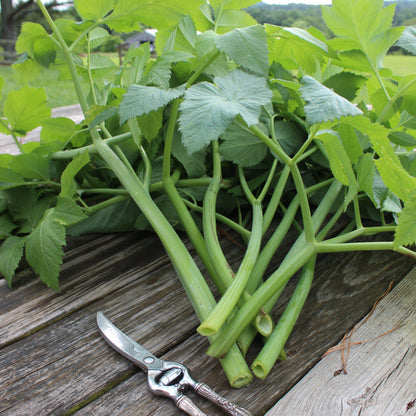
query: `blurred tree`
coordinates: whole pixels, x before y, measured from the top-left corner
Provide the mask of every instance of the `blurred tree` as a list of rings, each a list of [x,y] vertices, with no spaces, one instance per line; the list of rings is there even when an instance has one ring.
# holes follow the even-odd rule
[[[23,21],[37,21],[42,24],[43,19],[34,0],[26,0],[17,2],[12,0],[0,0],[1,12],[1,27],[0,38],[7,40],[16,41],[20,26]],[[73,4],[72,0],[63,2],[58,0],[51,0],[45,4],[48,9],[54,9]],[[59,10],[58,13],[62,13]]]

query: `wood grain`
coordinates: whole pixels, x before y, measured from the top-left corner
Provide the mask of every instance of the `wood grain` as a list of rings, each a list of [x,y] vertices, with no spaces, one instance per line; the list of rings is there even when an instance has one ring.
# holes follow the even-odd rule
[[[17,278],[16,290],[10,291],[5,280],[0,279],[0,314],[1,318],[0,331],[0,346],[6,345],[48,324],[109,294],[118,288],[122,287],[169,262],[159,240],[153,235],[141,233],[127,233],[118,235],[111,234],[98,236],[94,240],[85,241],[79,238],[80,244],[72,243],[76,245],[67,251],[61,271],[60,280],[60,294],[46,287],[35,277],[32,271],[28,269],[21,272]]]
[[[416,416],[416,386],[416,311],[415,307],[416,291],[416,267],[377,307],[374,314],[358,328],[351,342],[371,340],[375,341],[351,347],[346,374],[336,372],[341,367],[340,352],[329,355],[322,360],[286,395],[268,412],[266,416],[276,416],[280,415],[293,416],[335,415],[346,416],[379,416],[383,415],[400,416]],[[393,328],[398,328],[380,338],[374,339]]]
[[[179,361],[189,367],[195,379],[206,383],[219,393],[252,411],[253,415],[261,415],[271,407],[318,361],[321,354],[340,339],[344,333],[368,312],[374,302],[385,290],[393,276],[399,279],[409,271],[415,262],[394,253],[353,253],[321,256],[318,262],[315,282],[304,311],[287,346],[290,356],[288,360],[277,365],[266,381],[256,380],[249,386],[239,390],[231,389],[217,361],[205,355],[207,340],[195,334],[197,321],[175,273],[154,237],[127,235],[107,236],[72,246],[63,267],[62,293],[58,294],[37,283],[33,276],[22,279],[17,290],[11,292],[4,286],[0,295],[7,298],[1,313],[8,319],[0,322],[1,333],[9,339],[0,351],[0,414],[11,416],[32,415],[64,415],[77,409],[76,415],[182,415],[169,400],[154,397],[148,392],[144,374],[108,346],[100,336],[95,323],[95,313],[101,309],[125,332],[159,356]],[[223,244],[232,264],[237,265],[241,258],[241,251],[228,240]],[[198,400],[198,404],[210,415],[220,414],[215,407],[208,406],[205,401]],[[250,363],[260,346],[259,341],[247,357]],[[282,302],[289,296],[294,280],[282,298]],[[281,261],[279,255],[274,261],[274,267]],[[277,315],[283,305],[276,309]],[[27,332],[31,327],[35,332]]]

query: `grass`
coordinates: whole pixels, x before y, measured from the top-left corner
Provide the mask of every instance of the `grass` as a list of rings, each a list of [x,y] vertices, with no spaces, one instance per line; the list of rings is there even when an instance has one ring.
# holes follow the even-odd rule
[[[45,71],[35,80],[29,83],[34,87],[45,87],[49,106],[53,108],[77,103],[77,97],[71,80],[58,80],[58,71]],[[389,55],[385,58],[384,65],[392,70],[394,74],[401,75],[416,73],[416,56]],[[19,88],[14,76],[11,66],[0,66],[0,74],[6,81],[0,100],[0,114],[4,100],[10,90],[15,90]],[[115,62],[119,59],[114,54],[110,56]]]
[[[58,71],[46,71],[42,73],[34,80],[29,83],[30,86],[39,88],[41,87],[45,87],[48,103],[51,108],[73,104],[77,102],[76,94],[71,80],[58,80]],[[0,75],[5,79],[5,83],[0,100],[0,108],[2,108],[4,100],[10,90],[18,90],[20,86],[17,82],[14,75],[12,67],[8,66],[0,66]]]
[[[384,65],[388,68],[392,70],[394,74],[401,75],[416,74],[416,56],[400,55],[387,55],[384,61]]]

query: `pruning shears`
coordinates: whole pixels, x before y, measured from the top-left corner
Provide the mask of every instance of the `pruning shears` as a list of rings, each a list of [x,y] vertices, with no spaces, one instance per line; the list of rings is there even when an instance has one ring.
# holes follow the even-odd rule
[[[157,357],[126,335],[113,324],[102,312],[97,312],[97,324],[102,335],[109,345],[143,370],[147,372],[148,376],[148,385],[153,394],[167,397],[173,400],[179,409],[192,416],[208,416],[199,409],[185,393],[189,389],[193,390],[199,395],[209,400],[215,404],[228,414],[232,416],[252,416],[249,412],[224,398],[216,393],[206,384],[197,382],[192,379],[186,367],[177,362],[165,361]]]

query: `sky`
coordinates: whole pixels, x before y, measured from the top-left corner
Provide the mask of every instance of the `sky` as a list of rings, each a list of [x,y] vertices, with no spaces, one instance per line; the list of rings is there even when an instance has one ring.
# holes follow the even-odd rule
[[[298,3],[314,5],[327,4],[331,4],[331,0],[261,0],[265,3],[272,4],[283,4]]]

